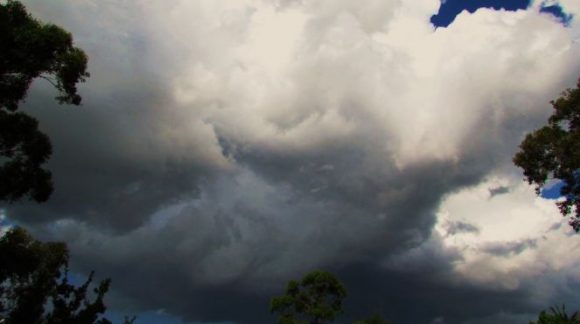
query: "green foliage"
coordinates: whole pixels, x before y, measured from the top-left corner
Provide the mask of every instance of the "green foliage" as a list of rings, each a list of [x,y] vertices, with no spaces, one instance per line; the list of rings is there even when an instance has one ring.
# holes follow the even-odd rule
[[[38,129],[38,122],[33,118],[23,113],[16,113],[19,103],[24,99],[33,80],[40,77],[49,81],[58,91],[56,98],[59,103],[78,105],[82,102],[77,92],[77,83],[84,82],[89,75],[87,71],[87,56],[81,49],[74,47],[71,34],[59,27],[51,24],[44,24],[31,17],[24,6],[19,1],[9,0],[4,4],[0,4],[0,160],[0,182],[3,186],[0,190],[0,200],[12,202],[26,196],[38,202],[46,201],[53,191],[51,173],[41,167],[53,153],[48,137]]]
[[[72,35],[58,26],[51,24],[44,24],[30,16],[23,4],[13,0],[8,0],[6,4],[0,6],[0,48],[2,48],[0,64],[0,106],[14,112],[18,108],[18,104],[25,96],[32,81],[38,77],[51,78],[50,81],[60,93],[56,98],[59,102],[77,105],[81,103],[81,98],[77,93],[76,83],[84,81],[90,74],[86,72],[87,62],[87,56],[82,50],[73,46]]]
[[[342,302],[346,295],[346,289],[343,285],[333,274],[323,271],[313,271],[305,276],[300,282],[292,280],[288,283],[285,295],[272,298],[271,303],[271,312],[279,314],[278,321],[279,324],[294,324],[303,323],[320,324],[325,322],[334,320],[336,316],[342,313]]]
[[[76,287],[68,282],[67,276],[69,255],[65,243],[45,243],[35,240],[24,230],[19,227],[8,231],[0,240],[0,322],[4,324],[34,323],[43,324],[107,324],[111,322],[101,316],[107,310],[102,300],[109,288],[110,279],[100,282],[93,290],[93,301],[89,297],[90,288],[93,278],[93,272],[83,285]]]
[[[370,317],[370,318],[358,321],[354,324],[389,324],[389,321],[388,321],[378,314],[376,314]]]
[[[520,145],[520,151],[513,157],[513,163],[524,170],[524,175],[529,184],[536,184],[536,191],[539,195],[541,187],[551,178],[562,180],[565,184],[561,191],[566,200],[557,203],[562,215],[567,216],[572,214],[575,208],[574,214],[570,221],[570,225],[578,232],[580,228],[580,79],[576,88],[567,90],[556,100],[551,102],[554,111],[547,125],[527,135]]]
[[[539,318],[537,322],[531,321],[528,323],[532,324],[580,324],[580,314],[577,312],[569,316],[565,310],[565,306],[562,306],[562,308],[552,307],[550,313],[543,311],[539,314]]]

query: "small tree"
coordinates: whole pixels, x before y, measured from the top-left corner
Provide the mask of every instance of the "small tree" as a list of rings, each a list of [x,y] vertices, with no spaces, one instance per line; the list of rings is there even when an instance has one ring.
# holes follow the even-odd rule
[[[539,194],[542,186],[551,178],[561,180],[564,184],[561,190],[564,200],[557,203],[559,207],[561,214],[565,216],[574,214],[569,222],[576,232],[580,231],[580,79],[576,89],[568,89],[556,100],[551,102],[554,111],[547,125],[527,135],[520,146],[520,151],[513,157],[513,163],[524,170],[524,175],[529,184],[536,184],[536,194]]]
[[[288,283],[285,295],[272,298],[271,303],[271,312],[279,314],[277,323],[284,324],[304,323],[317,324],[321,324],[325,322],[334,320],[336,316],[342,313],[342,304],[343,300],[346,296],[346,290],[342,283],[331,273],[323,271],[313,271],[305,276],[300,282],[292,280]]]

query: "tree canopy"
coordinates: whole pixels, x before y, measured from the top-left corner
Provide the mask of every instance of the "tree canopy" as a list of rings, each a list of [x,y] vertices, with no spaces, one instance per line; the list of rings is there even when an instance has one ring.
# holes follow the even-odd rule
[[[81,98],[77,93],[77,83],[85,80],[90,74],[86,72],[87,62],[87,56],[81,49],[73,46],[73,39],[71,34],[58,26],[51,24],[44,24],[33,18],[26,10],[25,6],[18,1],[8,0],[5,4],[0,6],[0,48],[2,48],[0,63],[0,107],[13,111],[17,110],[19,102],[26,96],[29,86],[34,79],[40,77],[49,79],[59,92],[56,98],[59,102],[77,105],[81,104]]]
[[[565,309],[565,306],[560,307],[554,307],[550,308],[550,312],[542,311],[539,315],[538,321],[530,321],[529,324],[580,324],[580,314],[577,312],[571,315],[568,315]]]
[[[536,190],[538,194],[549,179],[558,179],[564,183],[560,193],[565,199],[557,203],[559,207],[561,214],[565,216],[572,215],[569,222],[576,232],[580,231],[580,79],[576,88],[564,91],[560,97],[551,102],[554,111],[548,121],[547,125],[527,135],[520,145],[520,151],[513,157],[513,162],[524,170],[524,175],[529,184],[536,184]]]
[[[77,92],[77,84],[84,81],[90,74],[86,71],[88,58],[82,50],[73,46],[73,39],[70,33],[53,24],[44,24],[33,18],[19,1],[9,0],[4,4],[0,4],[0,161],[0,184],[0,200],[12,202],[24,197],[40,202],[47,201],[53,190],[51,173],[42,167],[53,152],[49,138],[39,130],[37,120],[22,112],[16,112],[24,99],[33,80],[40,78],[45,79],[53,85],[58,91],[56,98],[59,103],[80,105],[81,97]]]
[[[78,287],[69,283],[67,274],[69,255],[67,247],[64,243],[53,242],[43,243],[32,238],[24,229],[15,228],[8,231],[0,240],[0,322],[7,324],[33,323],[42,324],[106,324],[111,322],[101,316],[106,310],[103,300],[105,293],[109,290],[110,279],[102,280],[92,291],[94,298],[90,299],[93,272],[84,283]]]
[[[288,283],[285,294],[271,299],[271,312],[279,314],[278,319],[278,323],[283,324],[305,323],[316,324],[321,324],[325,322],[334,320],[338,315],[342,313],[342,303],[347,294],[346,289],[342,283],[331,273],[323,271],[313,271],[302,278],[300,282],[292,280]]]

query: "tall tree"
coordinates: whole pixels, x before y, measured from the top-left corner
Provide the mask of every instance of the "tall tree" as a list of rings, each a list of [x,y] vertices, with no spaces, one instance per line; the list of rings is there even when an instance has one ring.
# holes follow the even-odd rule
[[[21,102],[25,98],[33,80],[40,78],[48,80],[58,91],[56,98],[59,103],[80,105],[81,99],[77,92],[77,84],[90,75],[87,71],[87,56],[81,49],[74,47],[71,34],[56,25],[42,23],[31,16],[21,2],[9,0],[4,4],[0,4],[0,163],[0,200],[11,202],[26,197],[38,202],[47,201],[53,190],[51,173],[42,167],[52,153],[52,149],[49,138],[39,130],[37,120],[27,114],[17,111]]]
[[[564,91],[560,97],[551,102],[554,110],[552,115],[549,119],[547,125],[527,135],[520,146],[520,151],[513,157],[513,162],[524,170],[524,175],[529,184],[536,184],[536,193],[540,194],[542,186],[550,179],[559,179],[564,183],[560,193],[565,199],[557,203],[561,213],[565,216],[572,216],[569,223],[576,231],[580,232],[580,79],[576,88]]]
[[[18,110],[20,102],[26,97],[29,88],[34,79],[41,78],[51,83],[58,90],[57,101],[62,104],[80,105],[81,99],[77,92],[77,84],[90,75],[86,72],[87,56],[81,49],[74,47],[71,34],[52,24],[44,24],[33,18],[19,1],[9,0],[0,4],[0,201],[12,202],[27,197],[38,202],[46,201],[53,191],[51,173],[41,167],[51,155],[52,150],[49,138],[38,129],[38,120]],[[93,285],[93,272],[83,284],[77,287],[68,281],[68,249],[64,243],[55,242],[43,243],[32,238],[23,228],[13,228],[0,237],[0,324],[105,324],[112,323],[102,316],[106,309],[103,300],[110,284],[110,278]],[[125,318],[124,324],[134,323],[134,318]]]
[[[292,280],[288,283],[285,295],[272,298],[271,303],[271,312],[279,314],[278,319],[278,324],[291,324],[300,323],[321,324],[335,319],[338,315],[342,313],[342,303],[347,294],[346,289],[342,283],[331,273],[323,271],[313,271],[302,278],[300,282]]]
[[[67,276],[69,255],[67,248],[64,243],[51,242],[45,243],[35,240],[24,230],[20,228],[13,228],[0,238],[0,322],[6,324],[18,324],[22,323],[41,324],[107,324],[112,323],[101,316],[107,309],[103,302],[104,295],[108,291],[110,280],[106,279],[98,284],[92,291],[93,299],[90,298],[93,274],[91,273],[85,283],[77,287],[69,283]]]

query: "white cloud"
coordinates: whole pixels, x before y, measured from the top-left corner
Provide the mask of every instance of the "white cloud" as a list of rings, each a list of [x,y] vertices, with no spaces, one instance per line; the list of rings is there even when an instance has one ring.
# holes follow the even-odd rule
[[[571,252],[580,248],[580,242],[572,237],[573,231],[566,223],[552,200],[537,197],[532,187],[517,179],[500,176],[450,195],[441,205],[435,232],[444,237],[442,243],[445,248],[460,252],[462,258],[454,262],[454,269],[465,280],[479,283],[493,289],[503,289],[514,290],[526,286],[533,286],[539,304],[546,302],[563,287],[555,279],[571,282],[580,283],[580,256]],[[480,232],[449,233],[445,225],[449,221],[461,221],[479,228]],[[511,191],[491,197],[488,189],[499,184],[510,187]],[[498,253],[491,253],[495,249]]]
[[[570,32],[578,27],[566,29],[548,17],[533,10],[513,12],[482,9],[472,14],[463,11],[450,27],[433,30],[428,18],[437,10],[438,1],[386,1],[368,0],[364,4],[347,1],[289,2],[281,6],[279,2],[247,0],[233,3],[229,1],[125,2],[120,7],[109,2],[91,5],[79,3],[69,8],[71,18],[64,25],[78,24],[79,13],[118,17],[110,22],[94,18],[112,50],[120,52],[95,55],[94,61],[112,55],[123,61],[134,55],[127,46],[140,46],[138,61],[144,62],[160,80],[168,80],[178,107],[170,106],[158,111],[162,115],[176,115],[181,124],[162,125],[187,138],[196,137],[188,148],[202,158],[206,152],[219,152],[213,131],[251,146],[271,146],[281,149],[314,150],[330,141],[347,142],[358,136],[364,141],[379,139],[378,156],[393,155],[399,167],[431,159],[453,161],[459,159],[478,126],[484,122],[491,132],[506,120],[522,114],[540,116],[546,104],[578,71],[579,44],[571,43]],[[49,7],[36,3],[32,8],[49,12],[48,17],[56,18]],[[95,37],[79,33],[80,43],[86,43]],[[569,11],[575,13],[576,5],[569,5]],[[91,50],[99,51],[100,46],[89,46]],[[192,132],[191,128],[204,130]]]
[[[173,47],[171,52],[196,49],[189,59],[182,53],[180,73],[174,79],[177,97],[182,104],[195,112],[191,118],[208,120],[220,130],[220,135],[242,141],[247,145],[272,146],[283,149],[309,142],[308,147],[326,146],[329,140],[343,142],[358,135],[384,139],[378,151],[394,155],[400,167],[428,159],[457,160],[475,130],[484,119],[490,129],[501,127],[503,122],[520,114],[538,115],[554,95],[578,68],[578,46],[571,43],[569,31],[545,16],[533,11],[506,12],[482,9],[473,14],[463,12],[450,27],[434,31],[427,18],[434,8],[433,3],[422,8],[411,2],[386,2],[376,10],[363,10],[379,3],[352,6],[344,3],[295,5],[284,9],[249,2],[235,10],[245,13],[234,20],[238,30],[230,32],[224,23],[212,23],[224,20],[222,11],[206,9],[222,6],[214,1],[211,6],[205,3],[194,13],[186,3],[179,4],[173,11],[181,13],[169,22],[163,21],[167,33],[178,32],[176,39],[189,38],[191,45]],[[365,28],[364,23],[381,20],[380,28]],[[199,15],[197,25],[187,24],[192,20],[191,14]],[[198,24],[207,30],[200,34]],[[373,134],[366,134],[370,127]],[[383,19],[373,18],[380,14]]]

